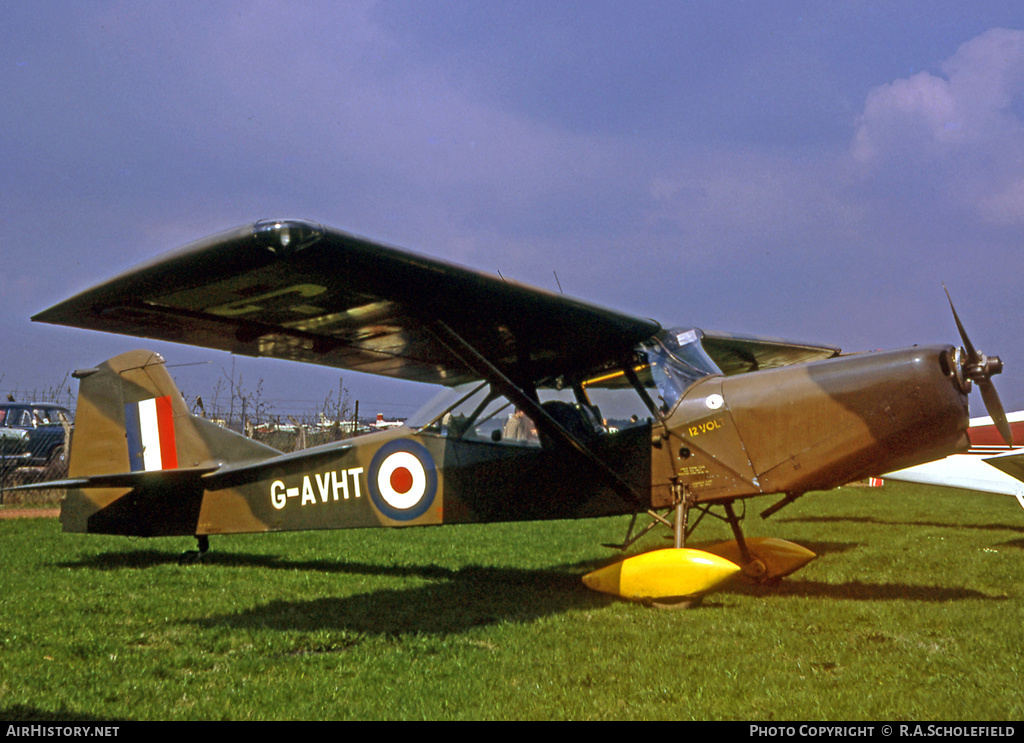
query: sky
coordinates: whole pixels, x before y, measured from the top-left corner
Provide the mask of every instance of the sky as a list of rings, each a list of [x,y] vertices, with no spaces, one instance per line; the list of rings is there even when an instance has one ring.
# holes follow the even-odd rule
[[[830,344],[850,352],[960,341],[942,286],[947,286],[974,344],[1007,364],[996,383],[1008,411],[1024,408],[1024,312],[1018,305],[1024,261],[1024,6],[1015,1],[605,1],[179,2],[7,0],[0,5],[0,228],[1,394],[68,387],[67,373],[140,346],[162,352],[187,397],[234,381],[284,413],[315,406],[343,384],[364,415],[406,416],[434,393],[433,388],[336,370],[31,323],[30,316],[122,271],[195,239],[264,218],[303,218],[661,322]],[[984,415],[979,394],[973,392],[972,415]]]

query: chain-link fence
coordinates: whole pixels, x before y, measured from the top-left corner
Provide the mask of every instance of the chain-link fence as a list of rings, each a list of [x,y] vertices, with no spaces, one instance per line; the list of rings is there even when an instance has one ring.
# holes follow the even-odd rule
[[[330,392],[321,402],[299,408],[283,409],[281,405],[267,399],[262,393],[262,382],[258,383],[255,389],[246,389],[241,380],[226,376],[214,387],[212,395],[190,397],[186,395],[185,400],[193,415],[200,417],[259,441],[283,452],[291,452],[352,437],[369,429],[358,422],[358,401],[353,405],[339,379],[338,391]]]
[[[8,493],[8,488],[27,483],[61,479],[66,476],[73,416],[69,408],[55,403],[21,402],[8,401],[0,403],[0,504],[9,503],[15,498],[21,501],[35,499],[44,500],[53,499],[53,494],[43,490],[33,494]]]

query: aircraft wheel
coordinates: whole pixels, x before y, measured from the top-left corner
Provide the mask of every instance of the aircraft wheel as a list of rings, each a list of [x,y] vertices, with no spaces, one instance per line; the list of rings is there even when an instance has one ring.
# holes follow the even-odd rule
[[[203,562],[204,555],[205,553],[199,550],[190,550],[182,553],[179,558],[178,563],[180,565],[188,565],[199,564]]]
[[[742,566],[742,572],[744,576],[757,582],[761,582],[768,572],[767,567],[764,562],[759,559],[755,558]]]
[[[690,609],[699,607],[703,600],[703,596],[690,596],[686,597],[669,597],[650,601],[648,605],[655,609],[671,610]]]
[[[770,574],[764,563],[756,559],[743,569],[743,576],[751,583],[761,586],[774,586],[779,584],[782,580],[782,576]],[[746,567],[750,568],[749,573]]]
[[[179,558],[179,565],[185,565],[201,563],[209,549],[209,538],[205,535],[197,535],[198,549],[184,552]]]

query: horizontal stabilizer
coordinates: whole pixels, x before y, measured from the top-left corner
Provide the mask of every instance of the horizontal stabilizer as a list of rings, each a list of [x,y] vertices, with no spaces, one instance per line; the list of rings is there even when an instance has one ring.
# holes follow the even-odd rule
[[[300,461],[313,468],[318,461],[338,457],[353,446],[349,442],[330,444],[260,460],[210,466],[100,474],[68,478],[54,481],[32,483],[9,488],[9,492],[20,491],[54,489],[134,488],[161,483],[169,484],[177,481],[200,480],[205,490],[218,490],[256,481],[266,476],[269,471],[295,461]]]
[[[31,483],[14,487],[7,488],[8,492],[36,490],[84,488],[134,488],[160,481],[169,482],[196,479],[216,469],[214,466],[189,468],[148,472],[142,471],[82,476],[53,481]]]
[[[354,446],[348,441],[327,444],[262,460],[228,464],[203,473],[202,482],[206,490],[218,490],[256,481],[267,476],[269,471],[299,460],[308,468],[314,468],[318,462],[337,458]]]
[[[266,476],[269,471],[298,460],[313,468],[318,461],[336,458],[352,447],[349,442],[321,446],[253,461],[197,467],[99,474],[67,478],[60,480],[32,483],[9,488],[8,492],[53,489],[65,489],[134,488],[161,483],[169,484],[178,481],[195,480],[200,481],[205,490],[218,490],[256,481]]]

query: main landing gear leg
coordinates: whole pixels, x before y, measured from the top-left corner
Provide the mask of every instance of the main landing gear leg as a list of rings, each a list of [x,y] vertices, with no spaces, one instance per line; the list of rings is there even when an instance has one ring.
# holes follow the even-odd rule
[[[688,499],[684,497],[675,505],[674,536],[674,547],[678,549],[685,547],[686,531],[687,527],[689,506]]]
[[[674,532],[674,548],[683,549],[685,545],[688,523],[688,514],[690,503],[689,491],[683,488],[682,495],[678,500],[675,507]],[[662,609],[686,609],[699,607],[703,600],[703,594],[693,596],[681,597],[672,597],[665,599],[656,599],[649,602],[652,607]]]
[[[733,532],[742,560],[741,567],[745,575],[756,580],[761,579],[767,571],[766,565],[759,559],[751,554],[746,543],[740,524],[740,520],[735,513],[732,501],[727,501],[724,505],[727,520]]]

